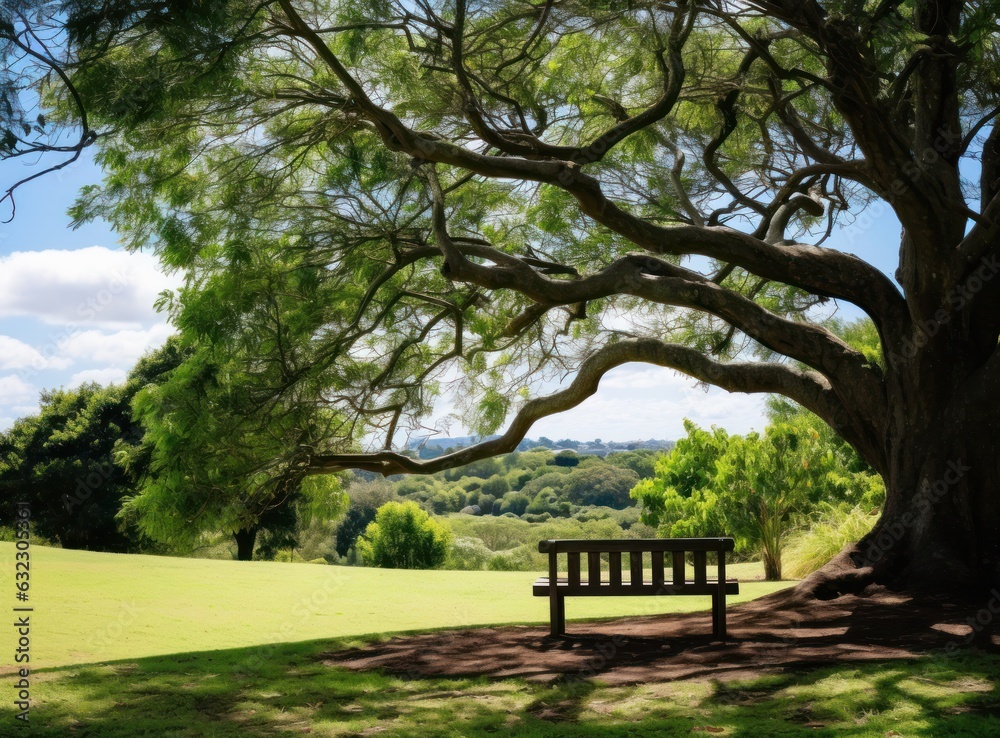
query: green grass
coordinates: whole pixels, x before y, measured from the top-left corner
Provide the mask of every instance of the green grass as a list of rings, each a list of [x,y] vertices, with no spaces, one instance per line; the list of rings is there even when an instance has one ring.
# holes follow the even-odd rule
[[[32,547],[31,594],[33,613],[32,663],[36,668],[174,653],[389,632],[516,622],[548,622],[547,599],[531,596],[532,572],[411,571],[264,562],[242,562],[83,552],[44,547]],[[575,598],[568,603],[569,620],[578,619],[706,610],[711,606],[709,597],[666,597],[658,598]],[[790,584],[749,581],[741,585],[741,595],[727,599],[733,603],[759,597]],[[760,575],[758,564],[733,565],[728,575],[748,580]],[[13,572],[14,544],[0,542],[0,564],[5,572]],[[6,628],[0,636],[2,653],[9,653],[14,634]]]
[[[519,679],[421,679],[346,670],[324,664],[324,653],[383,638],[379,633],[410,629],[518,621],[545,621],[545,600],[529,596],[532,574],[489,572],[406,572],[285,564],[229,562],[85,553],[37,547],[33,551],[32,592],[31,736],[127,738],[142,736],[242,738],[291,735],[480,736],[503,734],[506,738],[564,735],[593,737],[725,735],[752,738],[759,736],[956,737],[981,738],[1000,736],[1000,658],[977,654],[808,669],[734,682],[678,680],[615,688],[590,679],[569,679],[552,687]],[[687,608],[705,606],[699,597],[580,600],[572,614],[580,617],[649,611],[648,603]],[[0,736],[21,734],[13,719],[13,674],[0,676]],[[745,583],[743,597],[758,595],[781,585]],[[12,572],[11,545],[1,545],[0,557]],[[756,575],[751,564],[734,568],[742,579]],[[1,648],[12,654],[12,632],[8,627]]]
[[[635,686],[611,687],[585,680],[550,686],[518,680],[396,678],[377,672],[353,672],[325,665],[321,656],[335,645],[325,641],[148,658],[103,665],[64,667],[35,675],[31,735],[118,738],[137,736],[211,736],[216,738],[290,735],[471,736],[501,735],[510,738],[562,735],[595,737],[724,735],[756,738],[760,736],[989,737],[1000,735],[1000,658],[977,655],[830,667],[736,682],[696,681],[653,682]]]

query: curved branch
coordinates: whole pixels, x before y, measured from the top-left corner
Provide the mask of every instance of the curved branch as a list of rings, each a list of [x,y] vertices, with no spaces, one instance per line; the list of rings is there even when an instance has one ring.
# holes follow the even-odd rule
[[[821,327],[780,317],[743,295],[725,288],[695,272],[646,255],[638,254],[619,259],[597,274],[573,280],[550,279],[514,257],[486,246],[466,251],[492,261],[499,266],[492,267],[475,263],[459,250],[448,233],[443,191],[432,167],[426,173],[432,195],[435,238],[447,263],[450,278],[490,289],[508,289],[517,291],[541,305],[555,306],[586,302],[616,294],[628,294],[662,304],[695,309],[720,317],[766,347],[804,363],[826,375],[841,393],[857,401],[851,403],[859,416],[867,416],[874,426],[885,412],[885,391],[880,373],[869,366],[864,356]]]
[[[352,469],[360,469],[382,474],[430,474],[515,450],[534,424],[540,419],[578,406],[597,391],[601,379],[608,371],[624,364],[639,362],[678,370],[698,380],[718,386],[731,392],[783,394],[805,406],[830,423],[839,423],[843,416],[843,410],[825,378],[814,372],[804,372],[786,365],[766,363],[743,363],[723,364],[710,360],[697,350],[649,339],[613,343],[601,349],[584,361],[570,386],[549,396],[532,399],[524,404],[501,436],[434,459],[416,460],[395,451],[355,454],[328,454],[306,455],[303,465],[306,474],[323,474]]]

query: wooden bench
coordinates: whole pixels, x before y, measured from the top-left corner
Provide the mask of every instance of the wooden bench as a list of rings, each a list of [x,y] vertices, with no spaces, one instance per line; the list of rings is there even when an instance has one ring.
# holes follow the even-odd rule
[[[739,593],[738,580],[726,579],[725,553],[734,549],[733,538],[688,538],[683,539],[593,540],[544,540],[539,543],[539,552],[549,554],[549,577],[541,577],[533,584],[533,596],[549,596],[551,635],[556,636],[565,634],[565,596],[626,596],[711,595],[713,602],[713,635],[724,641],[726,636],[725,596]],[[708,552],[715,552],[717,556],[717,576],[708,578]],[[693,578],[686,578],[686,553],[691,553],[693,560]],[[643,556],[648,553],[651,566],[651,578],[645,578]],[[581,578],[581,555],[586,555],[587,578]],[[564,570],[559,569],[557,556],[566,554],[567,566]],[[628,569],[624,577],[622,570],[622,554],[628,554]],[[601,568],[603,555],[607,555],[608,569],[604,576]],[[665,571],[665,556],[669,553],[669,570]],[[560,576],[559,571],[565,571],[567,576]]]

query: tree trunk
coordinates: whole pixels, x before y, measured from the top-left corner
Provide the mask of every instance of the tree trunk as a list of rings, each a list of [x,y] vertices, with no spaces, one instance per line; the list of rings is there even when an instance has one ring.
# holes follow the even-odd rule
[[[1000,396],[995,368],[989,365],[948,389],[939,382],[915,382],[910,386],[923,388],[911,393],[910,413],[893,419],[885,441],[890,466],[883,474],[888,494],[882,517],[869,535],[802,585],[824,599],[849,591],[858,591],[871,582],[899,589],[949,591],[973,599],[1000,585],[1000,424],[995,423],[996,397]],[[962,359],[956,354],[954,364]]]
[[[780,551],[776,557],[766,550],[763,552],[763,561],[766,581],[780,581],[782,574],[781,570]]]
[[[252,558],[258,527],[254,526],[237,531],[234,535],[237,545],[237,559],[240,561],[250,561]]]

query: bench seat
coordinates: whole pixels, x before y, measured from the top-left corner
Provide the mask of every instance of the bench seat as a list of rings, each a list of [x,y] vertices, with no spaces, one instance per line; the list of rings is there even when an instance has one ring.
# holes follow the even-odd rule
[[[582,579],[578,585],[570,586],[568,578],[560,577],[556,581],[557,588],[563,595],[584,596],[644,596],[667,595],[713,595],[719,592],[718,579],[707,578],[705,582],[697,582],[688,579],[682,584],[676,586],[668,579],[661,585],[645,579],[641,585],[633,586],[629,580],[625,580],[618,586],[606,581],[600,582],[599,588],[595,590],[586,579]],[[548,596],[550,592],[549,577],[540,577],[533,583],[533,596]],[[734,579],[727,579],[725,583],[725,594],[730,595],[739,594],[739,582]]]

